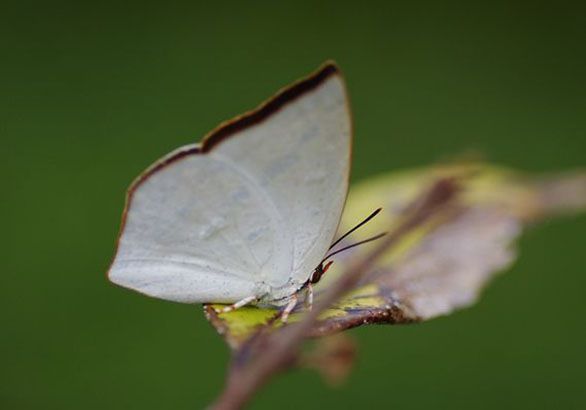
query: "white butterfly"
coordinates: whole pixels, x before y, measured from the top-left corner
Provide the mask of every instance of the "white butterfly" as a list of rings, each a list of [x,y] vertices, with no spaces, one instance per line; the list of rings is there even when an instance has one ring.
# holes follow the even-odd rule
[[[256,109],[222,124],[206,136],[201,144],[187,145],[160,159],[135,180],[129,189],[116,253],[108,275],[112,282],[154,297],[185,303],[228,303],[235,307],[250,303],[294,307],[297,292],[312,282],[312,276],[329,249],[340,219],[347,192],[350,166],[352,126],[348,99],[343,78],[334,63],[327,63],[316,72],[284,89]]]

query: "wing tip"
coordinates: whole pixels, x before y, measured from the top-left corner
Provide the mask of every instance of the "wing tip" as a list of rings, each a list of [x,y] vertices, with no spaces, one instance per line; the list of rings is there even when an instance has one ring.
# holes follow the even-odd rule
[[[318,74],[323,73],[322,75],[328,76],[336,74],[341,74],[341,71],[338,65],[335,60],[331,59],[327,59],[329,60],[324,61],[315,72],[311,75],[310,76]]]
[[[294,101],[300,97],[316,89],[327,81],[331,76],[338,75],[341,77],[341,72],[336,63],[332,60],[327,60],[314,71],[308,75],[282,88],[275,94],[254,109],[221,123],[204,137],[201,144],[201,152],[206,153],[210,151],[228,138],[245,129],[258,124],[262,122],[280,110],[288,104]]]

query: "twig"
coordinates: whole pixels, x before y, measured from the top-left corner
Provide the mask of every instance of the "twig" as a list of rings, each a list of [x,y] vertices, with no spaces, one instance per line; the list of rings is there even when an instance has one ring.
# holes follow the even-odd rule
[[[437,182],[412,206],[406,217],[398,227],[380,241],[380,245],[369,254],[351,264],[340,278],[329,287],[314,305],[313,309],[305,314],[299,323],[288,325],[278,330],[258,335],[251,342],[236,352],[229,372],[224,390],[212,406],[213,410],[230,410],[242,408],[252,397],[259,388],[269,381],[270,377],[288,368],[294,364],[300,346],[317,321],[320,314],[330,307],[348,292],[355,288],[364,274],[369,271],[377,259],[398,243],[410,231],[426,222],[449,204],[457,192],[457,183],[452,179],[445,179]]]

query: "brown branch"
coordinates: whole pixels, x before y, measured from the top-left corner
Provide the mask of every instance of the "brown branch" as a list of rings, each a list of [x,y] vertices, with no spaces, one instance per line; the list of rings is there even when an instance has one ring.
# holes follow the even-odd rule
[[[307,312],[299,322],[274,330],[259,334],[235,353],[229,372],[224,390],[212,406],[214,410],[230,410],[242,408],[252,397],[258,389],[268,382],[271,376],[287,369],[295,363],[300,346],[317,322],[320,314],[330,307],[347,293],[356,287],[362,277],[382,255],[397,244],[405,235],[426,222],[449,204],[458,190],[456,182],[452,179],[445,179],[437,182],[411,207],[403,221],[395,230],[381,240],[379,246],[366,256],[357,260],[349,266],[337,281],[332,284],[316,302],[312,310]]]

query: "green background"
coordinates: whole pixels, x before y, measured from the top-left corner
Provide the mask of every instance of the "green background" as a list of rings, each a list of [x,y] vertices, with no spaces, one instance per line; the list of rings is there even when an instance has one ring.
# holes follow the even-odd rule
[[[280,87],[316,68],[326,58],[336,59],[346,75],[352,99],[356,130],[352,180],[358,181],[376,173],[425,164],[470,151],[482,153],[491,160],[536,173],[586,165],[586,10],[575,2],[300,2],[220,2],[192,3],[24,1],[3,5],[0,20],[0,134],[2,139],[1,186],[0,408],[8,409],[202,409],[220,389],[229,351],[205,320],[200,308],[150,299],[108,284],[104,274],[111,257],[127,184],[152,161],[176,147],[195,141],[222,120],[255,106]],[[252,408],[381,408],[404,409],[586,408],[584,330],[586,275],[584,244],[586,216],[551,221],[530,229],[520,242],[521,258],[508,274],[497,279],[474,308],[420,325],[405,327],[370,327],[352,331],[362,350],[355,370],[345,387],[332,391],[311,371],[297,371],[276,379],[256,397]]]

